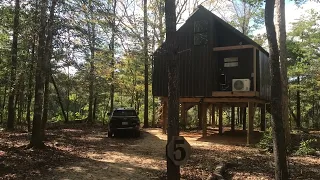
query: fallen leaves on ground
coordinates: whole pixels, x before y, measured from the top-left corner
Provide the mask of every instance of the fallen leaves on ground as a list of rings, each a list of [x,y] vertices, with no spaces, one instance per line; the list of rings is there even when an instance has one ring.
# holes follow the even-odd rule
[[[142,180],[145,179],[166,179],[166,162],[165,157],[166,135],[162,134],[160,129],[146,129],[140,138],[137,139],[126,136],[118,138],[107,138],[105,128],[98,126],[79,125],[75,126],[65,125],[47,131],[46,149],[42,150],[25,149],[28,142],[29,134],[25,132],[0,132],[0,179],[12,180],[17,179],[84,179],[92,180],[105,179],[111,180],[132,179]],[[214,134],[207,138],[201,138],[201,132],[182,132],[192,147],[192,154],[190,159],[186,165],[181,167],[181,175],[183,179],[188,179],[197,180],[206,179],[214,169],[221,162],[226,162],[229,164],[226,175],[227,179],[274,179],[274,166],[272,154],[262,153],[257,148],[244,146],[245,137],[231,137],[226,135],[218,136]],[[289,158],[290,175],[291,179],[320,179],[320,159],[312,156],[304,157],[295,156]]]

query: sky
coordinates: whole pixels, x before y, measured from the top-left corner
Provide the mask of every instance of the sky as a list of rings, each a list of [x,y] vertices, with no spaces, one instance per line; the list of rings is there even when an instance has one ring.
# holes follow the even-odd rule
[[[286,5],[285,9],[286,13],[286,23],[287,31],[290,31],[291,27],[292,27],[291,24],[301,17],[306,12],[311,9],[318,10],[320,13],[320,4],[319,0],[307,0],[307,2],[300,6],[295,5],[294,0],[285,0]],[[226,3],[229,1],[221,0],[216,0],[217,3],[210,4],[214,7],[208,7],[209,5],[207,4],[203,4],[206,8],[210,10],[218,16],[223,19],[228,19],[228,17],[232,16],[234,12],[234,11],[230,3]],[[184,24],[185,20],[189,17],[192,12],[192,7],[188,5],[187,10],[185,11],[181,20],[177,27],[178,28]],[[265,26],[262,26],[261,28],[254,31],[253,34],[254,35],[265,33]],[[189,0],[189,4],[193,5],[195,0]],[[199,4],[202,2],[206,2],[206,0],[196,0],[201,2]],[[318,3],[315,2],[317,1]]]
[[[320,5],[319,1],[317,4],[315,1],[308,1],[304,4],[298,7],[295,4],[292,0],[286,0],[286,5],[285,9],[286,17],[286,24],[287,32],[291,30],[292,26],[291,24],[296,21],[305,13],[309,10],[313,9],[318,11],[319,13],[320,11]],[[264,26],[260,29],[256,30],[253,34],[260,34],[265,32],[266,31]]]
[[[311,9],[318,10],[320,13],[320,2],[316,3],[315,0],[308,0],[307,2],[300,6],[296,6],[293,0],[286,0],[286,22],[287,32],[291,30],[291,24],[296,21],[305,13],[309,10]],[[231,12],[226,8],[229,8],[223,4],[225,3],[223,3],[219,5],[217,9],[212,9],[214,13],[224,19],[222,16],[228,17],[229,16]],[[190,0],[188,4],[185,12],[182,16],[181,23],[177,25],[177,28],[184,24],[185,21],[189,16],[192,12],[192,8],[193,2],[195,0]],[[254,35],[265,33],[265,26],[262,26],[261,28],[254,31],[253,34]],[[75,69],[72,68],[71,70],[70,68],[71,74],[74,74]],[[200,0],[200,3],[204,1],[207,1],[205,0]],[[222,13],[216,12],[214,12],[217,10],[221,12]],[[226,2],[224,1],[216,1],[219,2]],[[215,6],[218,3],[214,3]],[[210,10],[210,7],[206,7],[209,8]]]
[[[290,29],[291,27],[290,23],[294,22],[295,21],[302,15],[307,11],[311,9],[318,10],[316,11],[320,12],[320,2],[316,3],[315,1],[309,1],[300,7],[298,7],[293,3],[295,2],[289,1],[286,6],[286,12],[287,28]]]

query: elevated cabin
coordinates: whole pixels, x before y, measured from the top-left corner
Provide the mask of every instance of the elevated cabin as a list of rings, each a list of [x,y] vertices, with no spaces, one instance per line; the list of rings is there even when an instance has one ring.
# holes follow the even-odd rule
[[[256,107],[265,107],[265,105],[270,99],[270,73],[268,56],[268,52],[255,42],[224,21],[202,6],[199,6],[197,10],[190,16],[183,26],[178,29],[176,42],[178,47],[179,64],[180,84],[180,100],[183,111],[182,116],[188,109],[194,105],[199,105],[201,111],[205,113],[211,104],[213,108],[217,107],[220,111],[223,107],[248,107],[249,111],[249,117],[253,116]],[[159,97],[163,99],[164,107],[168,94],[167,58],[166,54],[161,47],[153,53],[153,59],[154,67],[152,79],[152,92],[155,97]],[[199,112],[199,124],[205,127],[207,123],[201,124],[203,117]],[[249,121],[249,130],[251,122],[253,117]],[[219,132],[222,131],[219,125]]]
[[[260,46],[255,42],[215,15],[200,5],[199,7],[178,31],[177,44],[178,48],[180,73],[180,97],[224,97],[235,96],[256,97],[265,100],[270,100],[270,74],[268,62],[268,53]],[[166,54],[159,48],[154,54],[153,89],[153,95],[159,97],[168,97],[168,82],[166,62]],[[243,85],[250,85],[249,89],[234,89],[241,85],[239,81],[232,83],[232,79],[248,79],[251,83]]]

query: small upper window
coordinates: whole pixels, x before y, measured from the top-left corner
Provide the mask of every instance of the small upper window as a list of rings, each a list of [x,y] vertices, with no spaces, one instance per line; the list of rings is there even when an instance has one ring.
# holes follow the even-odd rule
[[[196,33],[207,32],[208,30],[208,21],[206,20],[201,20],[199,21],[195,21],[194,24],[194,32]]]
[[[194,45],[203,45],[207,44],[208,40],[208,21],[206,20],[198,20],[200,21],[195,21],[194,24]]]
[[[203,45],[207,44],[208,39],[207,34],[208,33],[198,33],[194,34],[194,45]]]

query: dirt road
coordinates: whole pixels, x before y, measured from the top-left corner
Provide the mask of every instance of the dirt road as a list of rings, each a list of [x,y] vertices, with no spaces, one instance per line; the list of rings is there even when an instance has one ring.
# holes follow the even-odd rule
[[[77,154],[82,157],[76,162],[69,163],[51,170],[52,179],[70,179],[74,180],[78,179],[91,180],[114,180],[135,179],[139,180],[150,179],[158,179],[164,173],[165,161],[165,141],[153,135],[157,130],[150,130],[143,133],[139,139],[131,138],[127,136],[116,138],[107,138],[104,132],[92,133],[80,138],[76,137],[71,137],[76,141],[80,141],[88,145],[88,149],[77,149]],[[163,138],[166,136],[160,137]]]
[[[80,126],[78,127],[60,127],[53,129],[47,131],[47,139],[46,143],[47,147],[45,150],[33,150],[24,148],[28,143],[28,133],[10,133],[4,132],[0,133],[0,179],[13,180],[27,179],[62,180],[133,180],[166,179],[166,166],[165,155],[166,135],[162,134],[160,129],[150,129],[144,130],[141,137],[137,139],[125,137],[115,138],[107,138],[105,129],[101,127]],[[192,152],[191,157],[187,164],[181,167],[181,175],[183,179],[197,180],[206,179],[216,166],[222,161],[227,162],[231,164],[226,175],[227,179],[273,179],[274,175],[274,167],[272,154],[264,153],[260,152],[258,148],[250,147],[245,146],[246,137],[241,135],[235,136],[211,134],[209,138],[201,138],[201,132],[195,132],[181,133],[192,146]],[[290,174],[293,179],[320,179],[320,159],[315,157],[296,157],[290,157]]]

